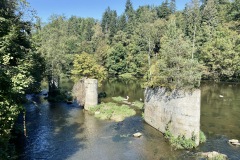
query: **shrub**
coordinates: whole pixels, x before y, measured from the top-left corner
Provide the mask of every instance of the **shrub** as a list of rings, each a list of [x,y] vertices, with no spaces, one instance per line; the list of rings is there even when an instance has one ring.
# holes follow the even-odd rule
[[[199,139],[200,143],[202,143],[206,142],[206,138],[205,134],[201,131],[200,132]]]
[[[166,127],[166,130],[164,134],[164,137],[169,140],[170,144],[177,149],[191,149],[196,147],[195,141],[195,137],[193,133],[192,138],[189,139],[187,138],[183,135],[179,135],[178,137],[174,137],[172,133],[170,132],[168,124]]]

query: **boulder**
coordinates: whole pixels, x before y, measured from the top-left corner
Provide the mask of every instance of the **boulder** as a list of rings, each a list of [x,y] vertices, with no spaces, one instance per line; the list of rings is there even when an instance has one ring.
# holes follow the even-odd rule
[[[236,146],[240,146],[240,143],[238,142],[234,142],[236,143],[231,143],[231,144]]]
[[[240,146],[240,141],[236,139],[232,139],[228,141],[229,143],[230,144],[236,146]]]
[[[95,114],[95,115],[99,115],[100,113],[100,111],[96,111]]]
[[[230,142],[229,143],[233,144],[231,143],[236,143],[240,142],[236,139],[232,139],[228,141]]]
[[[133,134],[134,137],[138,137],[138,138],[142,136],[142,133],[138,132]]]
[[[219,153],[220,152],[213,151],[211,152],[204,152],[198,153],[199,156],[204,158],[211,159],[215,159],[221,157],[221,160],[227,160],[227,155]]]

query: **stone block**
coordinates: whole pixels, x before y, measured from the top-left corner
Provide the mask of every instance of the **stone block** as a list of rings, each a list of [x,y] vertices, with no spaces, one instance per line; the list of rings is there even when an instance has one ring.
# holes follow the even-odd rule
[[[73,88],[73,95],[76,99],[79,104],[79,105],[84,106],[85,111],[86,110],[89,110],[91,106],[94,106],[98,104],[98,83],[97,79],[85,79],[87,78],[79,80],[79,82],[75,83],[74,87]]]
[[[178,90],[176,90],[170,93],[165,90],[167,89],[160,87],[156,88],[147,88],[145,91],[145,104],[144,117],[146,122],[163,133],[166,131],[166,127],[168,124],[170,132],[175,136],[183,135],[187,138],[192,138],[193,133],[196,138],[196,145],[199,145],[200,120],[200,103],[201,93],[198,89],[191,92],[187,92]]]

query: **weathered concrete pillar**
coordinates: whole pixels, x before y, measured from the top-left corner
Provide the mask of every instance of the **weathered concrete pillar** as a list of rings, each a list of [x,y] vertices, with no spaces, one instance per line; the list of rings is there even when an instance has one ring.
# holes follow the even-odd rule
[[[94,106],[98,104],[98,83],[97,79],[81,79],[80,81],[76,83],[73,87],[73,95],[76,99],[79,104],[79,105],[84,106],[84,109],[89,110],[91,106]]]
[[[97,79],[85,79],[85,100],[84,109],[89,110],[91,106],[94,106],[98,104],[98,83]]]
[[[170,93],[166,92],[165,88],[158,87],[153,89],[148,87],[145,91],[145,106],[144,117],[146,122],[155,128],[163,133],[165,133],[167,125],[170,132],[176,137],[183,134],[186,138],[192,138],[192,136],[195,136],[195,141],[196,145],[199,145],[200,120],[200,100],[201,94],[200,90],[196,90],[192,92],[174,91]]]

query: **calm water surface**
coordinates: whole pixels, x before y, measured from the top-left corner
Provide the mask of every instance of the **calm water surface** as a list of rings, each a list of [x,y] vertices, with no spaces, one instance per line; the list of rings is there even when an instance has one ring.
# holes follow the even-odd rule
[[[240,84],[229,84],[223,83],[217,84],[206,82],[201,85],[202,92],[201,107],[201,128],[206,134],[208,139],[207,142],[201,145],[196,149],[189,152],[184,150],[176,151],[170,147],[168,143],[164,138],[162,134],[147,124],[142,119],[140,114],[126,119],[122,122],[103,121],[97,119],[90,115],[81,108],[75,104],[68,105],[64,103],[51,104],[42,98],[35,97],[33,100],[37,104],[30,103],[26,105],[27,111],[26,119],[27,123],[27,137],[19,145],[19,149],[20,159],[28,160],[37,159],[62,160],[66,159],[73,160],[83,160],[87,159],[94,160],[141,160],[196,159],[192,154],[200,151],[218,151],[228,155],[229,159],[240,159],[240,147],[233,147],[228,144],[226,140],[234,138],[240,139],[240,121],[239,117],[240,109]],[[139,82],[135,81],[129,82],[114,82],[107,82],[98,90],[107,92],[107,97],[104,101],[109,101],[112,96],[129,96],[131,101],[143,99],[143,91],[140,86]],[[132,137],[132,133],[142,132],[143,136],[139,138]]]

